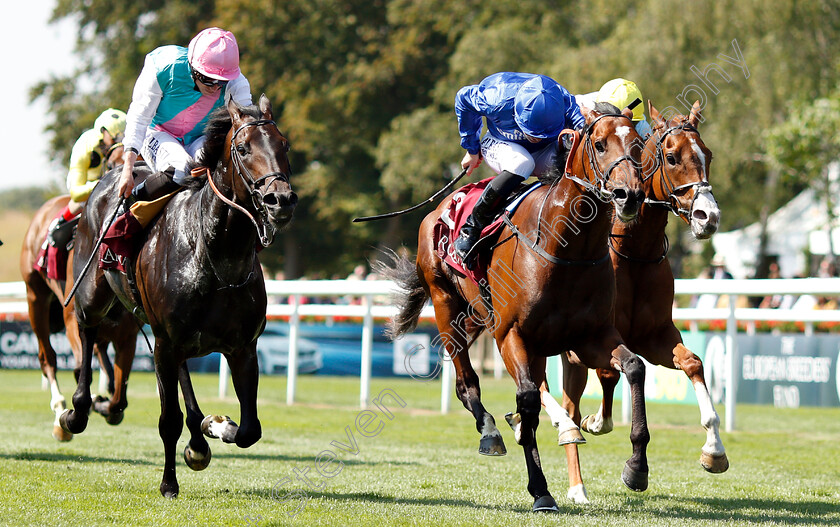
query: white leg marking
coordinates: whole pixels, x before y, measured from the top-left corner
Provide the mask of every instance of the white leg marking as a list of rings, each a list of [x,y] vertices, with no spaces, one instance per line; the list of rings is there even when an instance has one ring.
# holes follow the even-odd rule
[[[100,367],[99,374],[99,384],[98,393],[103,396],[107,398],[108,394],[108,386],[110,380],[104,368]]]
[[[500,432],[496,426],[492,418],[489,414],[486,414],[484,418],[484,423],[482,427],[481,434],[482,438],[488,437],[501,436]]]
[[[585,487],[582,483],[569,488],[567,495],[568,499],[577,504],[588,504],[590,503]]]
[[[571,429],[578,429],[577,425],[573,422],[568,413],[554,398],[549,392],[541,392],[541,399],[544,407],[551,420],[553,426],[561,433]]]
[[[713,406],[712,400],[706,387],[702,382],[695,382],[694,387],[701,415],[701,425],[707,430],[707,437],[706,442],[702,448],[702,451],[711,455],[719,456],[726,453],[719,434],[719,429],[720,419]]]
[[[66,401],[59,388],[57,379],[50,384],[51,395],[50,408],[55,412],[55,419],[54,424],[59,426],[59,418],[60,416],[66,408]]]

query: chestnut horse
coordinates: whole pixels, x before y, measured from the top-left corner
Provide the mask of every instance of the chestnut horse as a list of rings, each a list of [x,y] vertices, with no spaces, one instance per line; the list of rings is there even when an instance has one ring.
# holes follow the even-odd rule
[[[681,334],[672,321],[674,280],[667,254],[668,246],[665,229],[670,212],[688,224],[694,237],[699,240],[707,239],[716,232],[720,219],[720,211],[711,191],[708,172],[713,155],[703,142],[697,129],[701,116],[699,101],[694,104],[690,116],[676,116],[665,121],[649,101],[649,108],[655,131],[648,140],[643,154],[646,200],[635,223],[629,224],[614,222],[610,242],[611,252],[617,287],[616,326],[624,339],[633,350],[653,364],[683,370],[693,385],[700,409],[702,426],[706,429],[706,441],[701,450],[700,465],[713,474],[727,471],[729,464],[719,433],[719,420],[706,384],[701,360],[683,345]],[[612,371],[598,368],[597,372],[604,394],[598,413],[583,418],[581,428],[596,435],[612,431],[612,399],[619,376]],[[579,420],[579,399],[585,387],[587,372],[571,365],[565,381],[564,407],[572,417]]]
[[[472,281],[454,273],[437,254],[433,239],[434,224],[451,203],[451,195],[421,222],[416,263],[398,257],[387,273],[402,289],[398,313],[390,323],[393,338],[412,330],[427,299],[432,298],[440,336],[456,368],[456,392],[466,409],[472,413],[481,436],[479,453],[500,456],[506,451],[493,417],[482,407],[478,377],[469,360],[467,349],[485,328],[495,337],[508,371],[516,382],[516,413],[508,416],[518,444],[523,445],[534,511],[557,511],[557,504],[549,492],[540,463],[536,440],[541,397],[539,388],[545,381],[546,357],[567,353],[571,361],[593,368],[615,368],[627,373],[633,394],[632,456],[627,462],[621,478],[632,490],[646,490],[648,470],[645,448],[649,440],[644,404],[644,364],[626,347],[612,322],[615,286],[607,243],[613,209],[622,222],[634,219],[644,198],[638,167],[642,144],[630,121],[628,108],[621,115],[614,106],[601,104],[589,115],[578,148],[574,148],[565,173],[561,159],[543,181],[545,185],[530,193],[508,219],[493,252],[485,288],[480,288]],[[570,443],[583,440],[578,429],[567,417],[560,425]]]
[[[66,408],[65,398],[61,393],[56,375],[57,366],[56,353],[50,341],[50,334],[66,329],[67,337],[75,358],[74,374],[78,381],[81,365],[81,343],[72,304],[62,309],[63,302],[73,285],[72,274],[73,250],[69,250],[66,274],[68,281],[59,281],[48,278],[46,272],[33,269],[51,222],[71,199],[66,195],[50,199],[36,212],[25,236],[20,259],[20,269],[26,289],[30,323],[39,345],[39,360],[42,372],[49,385],[51,393],[50,407],[55,414],[52,436],[59,441],[70,441],[73,435],[60,427],[59,418]],[[135,353],[138,324],[118,305],[103,322],[99,339],[95,344],[95,350],[101,366],[108,377],[107,389],[112,395],[110,401],[98,395],[92,408],[104,416],[109,424],[117,425],[122,421],[127,403],[126,395],[127,383]],[[108,150],[106,168],[113,168],[122,158],[122,144],[117,143]],[[107,353],[108,342],[114,345],[115,357],[113,368]]]
[[[256,252],[258,240],[264,247],[272,243],[277,230],[289,224],[298,198],[291,190],[287,140],[276,127],[268,98],[263,94],[258,106],[242,107],[232,101],[212,114],[204,134],[207,138],[187,190],[176,194],[139,237],[142,245],[127,269],[136,281],[132,286],[126,276],[114,270],[93,269],[81,278],[75,301],[83,348],[83,367],[73,402],[74,408],[61,415],[61,426],[75,434],[85,430],[90,399],[89,386],[92,344],[97,339],[100,323],[118,299],[148,321],[155,336],[154,360],[161,405],[159,432],[164,445],[165,461],[160,491],[165,498],[178,496],[175,449],[185,418],[179,407],[178,387],[179,382],[187,411],[186,421],[191,437],[183,455],[190,469],[201,470],[210,463],[210,448],[203,434],[246,449],[262,436],[257,411],[258,366],[255,342],[265,326],[266,306],[265,284]],[[185,360],[218,351],[226,356],[240,406],[240,425],[220,416],[203,416],[197,403]],[[78,229],[74,272],[78,275],[93,251],[105,218],[109,217],[119,201],[117,172],[110,172],[94,190]],[[149,168],[138,167],[137,171],[148,176]]]

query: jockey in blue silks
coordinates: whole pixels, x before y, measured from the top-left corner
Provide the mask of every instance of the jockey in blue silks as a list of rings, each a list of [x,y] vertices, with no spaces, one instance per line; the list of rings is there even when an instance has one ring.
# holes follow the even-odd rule
[[[455,250],[470,269],[473,262],[464,258],[479,238],[482,229],[491,222],[498,209],[514,189],[529,176],[543,174],[553,166],[557,150],[557,139],[562,129],[581,129],[584,124],[584,118],[573,96],[562,86],[548,76],[526,73],[500,72],[487,77],[478,84],[460,88],[455,99],[455,109],[458,120],[462,147],[468,151],[460,164],[469,174],[484,160],[497,175],[484,190],[454,243]],[[482,116],[486,121],[488,130],[481,140]]]

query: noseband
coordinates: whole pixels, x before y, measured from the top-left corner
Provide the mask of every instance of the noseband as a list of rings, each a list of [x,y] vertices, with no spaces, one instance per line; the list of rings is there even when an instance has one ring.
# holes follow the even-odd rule
[[[269,125],[277,126],[274,120],[256,120],[245,123],[235,130],[231,137],[230,144],[230,156],[234,171],[240,178],[248,192],[253,205],[259,216],[259,223],[248,210],[223,195],[216,187],[211,176],[208,175],[208,179],[214,191],[222,201],[246,215],[254,225],[257,231],[261,243],[265,248],[272,243],[276,231],[268,219],[268,215],[262,193],[258,189],[258,187],[267,186],[278,180],[289,183],[289,175],[282,172],[271,172],[255,179],[244,163],[236,147],[235,139],[240,132],[247,127]],[[234,200],[236,195],[234,191]]]
[[[677,132],[693,132],[699,135],[699,131],[686,120],[677,125],[666,129],[656,141],[656,150],[655,159],[657,165],[650,176],[645,177],[644,181],[650,179],[657,171],[661,171],[661,179],[668,193],[666,200],[659,200],[648,197],[645,202],[651,205],[663,207],[682,219],[688,219],[697,197],[703,193],[712,193],[712,186],[705,178],[698,181],[675,186],[665,169],[665,164],[663,148],[663,144],[668,135]],[[681,208],[676,193],[687,188],[693,188],[694,192],[689,209]]]
[[[632,121],[626,116],[622,114],[601,114],[596,119],[589,123],[584,128],[584,147],[588,157],[590,169],[594,175],[595,182],[591,181],[587,173],[585,164],[583,165],[585,177],[582,179],[570,173],[566,173],[565,176],[581,185],[587,190],[598,194],[602,200],[607,201],[612,200],[614,195],[610,179],[612,171],[624,161],[629,161],[638,168],[638,163],[628,154],[618,157],[603,172],[594,160],[595,156],[594,146],[592,142],[591,134],[595,124],[602,119],[608,117],[622,118],[627,119],[632,127]]]

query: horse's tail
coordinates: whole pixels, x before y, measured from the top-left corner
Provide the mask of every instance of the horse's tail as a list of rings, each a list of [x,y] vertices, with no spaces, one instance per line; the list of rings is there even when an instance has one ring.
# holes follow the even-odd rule
[[[394,281],[399,289],[391,295],[393,303],[399,310],[397,314],[389,320],[385,334],[389,339],[393,340],[412,331],[416,328],[420,314],[429,297],[418,275],[415,261],[400,255],[391,250],[383,251],[388,261],[378,261],[373,264],[374,272],[386,278]]]

